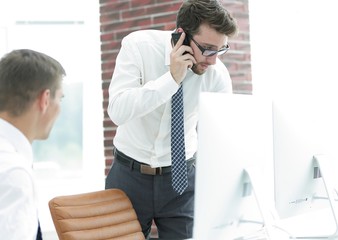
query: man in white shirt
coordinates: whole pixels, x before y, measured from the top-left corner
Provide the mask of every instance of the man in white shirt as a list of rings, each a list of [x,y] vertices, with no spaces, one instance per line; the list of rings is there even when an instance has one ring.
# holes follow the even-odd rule
[[[29,240],[42,239],[38,218],[36,192],[32,175],[32,169],[33,157],[31,144],[34,140],[47,138],[60,111],[60,102],[63,95],[62,84],[62,80],[65,75],[65,71],[59,62],[47,55],[32,50],[24,49],[19,50],[15,50],[5,55],[0,61],[0,233],[1,239],[12,240]]]
[[[172,40],[172,31],[143,30],[134,32],[125,37],[122,42],[122,46],[118,55],[115,68],[109,89],[109,100],[108,113],[112,121],[118,126],[114,140],[115,151],[114,162],[106,180],[106,188],[119,188],[124,190],[130,198],[135,208],[145,236],[148,238],[153,220],[157,226],[159,239],[183,239],[192,237],[194,198],[194,156],[197,150],[198,101],[200,92],[207,91],[232,93],[232,83],[227,69],[217,56],[224,53],[229,49],[228,38],[234,35],[237,31],[237,23],[218,0],[185,0],[181,6],[177,16],[177,28],[174,32],[181,33],[175,46]],[[184,119],[184,132],[185,154],[187,169],[188,186],[183,189],[183,193],[173,190],[172,182],[171,121],[171,98],[177,91],[183,85]],[[183,44],[185,37],[187,41]]]

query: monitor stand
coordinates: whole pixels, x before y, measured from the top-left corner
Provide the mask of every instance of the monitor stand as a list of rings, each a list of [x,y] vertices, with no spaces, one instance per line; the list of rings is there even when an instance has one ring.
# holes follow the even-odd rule
[[[273,230],[275,216],[276,216],[271,203],[266,200],[270,198],[268,197],[266,185],[264,182],[265,178],[262,178],[262,172],[257,168],[252,167],[248,167],[243,170],[247,178],[251,183],[253,193],[263,221],[263,226],[262,230],[268,240],[281,239],[280,235],[277,236],[277,232]]]
[[[282,239],[280,235],[276,236],[276,232],[273,229],[274,225],[275,212],[271,211],[273,203],[267,200],[268,199],[267,190],[261,170],[257,168],[244,168],[243,171],[243,184],[246,186],[243,186],[243,199],[247,196],[250,196],[250,200],[247,204],[247,207],[241,204],[241,209],[244,214],[247,208],[251,209],[257,207],[258,212],[254,214],[255,220],[250,220],[247,216],[240,219],[230,227],[225,235],[222,235],[223,239],[265,239],[269,240]],[[246,224],[259,224],[260,226],[253,229],[247,230],[239,226]],[[257,221],[256,217],[260,217],[259,221]],[[241,200],[243,202],[246,200]]]
[[[333,182],[334,176],[332,171],[333,167],[330,163],[330,158],[326,155],[315,155],[313,158],[313,166],[316,166],[313,173],[313,177],[322,179],[325,190],[324,192],[325,196],[317,196],[321,199],[325,198],[328,202],[329,207],[321,209],[307,213],[302,214],[292,217],[284,219],[279,219],[277,216],[275,223],[278,229],[285,231],[289,235],[290,239],[338,239],[338,225],[337,216],[338,216],[336,200],[334,196],[335,186]],[[322,228],[321,229],[321,233],[318,233],[318,227]],[[324,223],[320,226],[318,225]],[[321,219],[323,220],[321,223]]]
[[[334,192],[335,190],[333,182],[334,176],[332,170],[332,166],[327,155],[316,155],[312,158],[318,166],[319,168],[321,178],[322,177],[325,188],[329,202],[331,211],[332,212],[335,226],[335,232],[332,233],[332,235],[326,236],[317,236],[316,238],[320,237],[323,238],[329,239],[338,237],[338,223],[337,219],[338,213],[337,208],[337,204],[334,197]],[[310,237],[305,237],[303,239],[307,239]],[[302,239],[302,236],[297,238]]]

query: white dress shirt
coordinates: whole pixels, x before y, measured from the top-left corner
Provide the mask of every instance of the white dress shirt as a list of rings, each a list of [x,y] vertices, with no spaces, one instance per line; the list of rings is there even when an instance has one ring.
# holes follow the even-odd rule
[[[171,121],[171,97],[178,90],[179,86],[173,78],[169,70],[170,65],[171,39],[171,31],[143,30],[131,33],[123,39],[121,48],[117,58],[115,68],[109,89],[109,100],[108,113],[113,122],[118,126],[114,140],[115,147],[125,154],[139,161],[155,167],[171,165],[171,147],[170,143]],[[217,58],[217,63],[209,67],[204,75],[198,75],[189,70],[183,82],[186,156],[187,159],[191,158],[197,150],[197,138],[198,106],[199,94],[204,91],[223,92],[232,93],[232,87],[231,81],[228,71],[222,62]]]
[[[5,240],[35,240],[38,227],[38,221],[36,195],[32,173],[32,166],[33,158],[31,145],[27,139],[19,130],[9,123],[0,118],[0,238]]]

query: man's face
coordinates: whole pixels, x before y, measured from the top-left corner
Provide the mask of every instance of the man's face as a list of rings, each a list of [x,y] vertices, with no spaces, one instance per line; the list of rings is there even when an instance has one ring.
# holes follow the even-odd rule
[[[50,103],[47,110],[42,122],[40,134],[40,139],[47,139],[53,127],[55,121],[59,115],[59,114],[61,110],[61,101],[63,97],[64,96],[62,87],[57,90],[56,91],[54,99],[50,94]]]
[[[212,56],[204,56],[201,51],[197,45],[198,44],[203,48],[217,51],[223,48],[227,45],[228,37],[224,34],[218,32],[214,29],[210,27],[206,24],[202,24],[199,29],[199,33],[193,36],[194,41],[192,40],[190,41],[190,45],[193,50],[195,58],[197,62],[192,68],[193,72],[199,75],[201,75],[206,72],[207,68],[211,65],[213,65],[216,63],[216,59],[218,55],[216,54]]]

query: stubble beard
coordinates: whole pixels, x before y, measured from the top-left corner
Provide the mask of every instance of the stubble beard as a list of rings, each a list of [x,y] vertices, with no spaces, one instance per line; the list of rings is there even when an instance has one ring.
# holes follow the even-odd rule
[[[199,75],[203,75],[206,71],[207,70],[202,70],[198,68],[199,64],[199,63],[195,64],[194,64],[191,69],[195,74]]]

